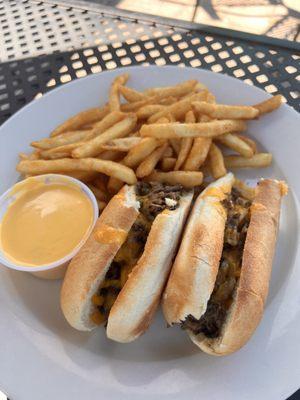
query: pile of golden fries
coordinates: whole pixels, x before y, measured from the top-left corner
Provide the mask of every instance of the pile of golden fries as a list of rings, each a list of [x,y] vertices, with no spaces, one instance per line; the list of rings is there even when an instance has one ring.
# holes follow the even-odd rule
[[[175,184],[179,183],[188,188],[201,185],[205,176],[216,179],[226,174],[227,169],[265,167],[271,164],[272,158],[271,153],[258,153],[256,142],[245,135],[248,120],[257,119],[262,115],[278,108],[281,103],[281,96],[277,95],[267,101],[251,106],[217,104],[214,95],[202,84],[195,80],[189,80],[174,86],[151,88],[141,92],[125,86],[130,75],[124,74],[117,77],[110,86],[108,103],[101,107],[92,108],[81,112],[58,126],[47,138],[30,143],[34,150],[31,154],[21,153],[17,170],[26,177],[39,174],[58,173],[69,175],[86,182],[94,193],[102,210],[111,196],[119,190],[124,183],[133,184],[139,179],[150,181],[157,181]],[[224,155],[224,148],[234,150],[234,155]],[[242,190],[248,190],[241,182],[237,181],[237,185]],[[247,191],[248,198],[253,195]],[[122,96],[126,102],[121,102]]]

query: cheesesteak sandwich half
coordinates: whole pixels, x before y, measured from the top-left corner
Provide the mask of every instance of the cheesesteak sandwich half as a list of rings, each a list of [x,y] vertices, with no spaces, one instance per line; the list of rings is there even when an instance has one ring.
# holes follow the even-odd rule
[[[256,187],[253,199],[246,198],[233,187],[235,177],[230,173],[211,184],[200,194],[195,203],[188,221],[181,244],[172,269],[163,298],[163,312],[169,325],[178,324],[188,333],[193,342],[205,352],[214,355],[226,355],[238,350],[250,339],[262,317],[264,305],[267,295],[280,213],[281,197],[288,191],[285,183],[274,180],[261,180]]]
[[[69,265],[62,287],[61,298],[61,306],[65,317],[72,327],[88,332],[102,323],[107,323],[107,337],[120,342],[130,342],[142,334],[148,327],[157,307],[169,273],[181,233],[189,210],[193,195],[193,191],[185,191],[181,185],[173,186],[157,183],[145,183],[141,182],[134,186],[124,186],[118,194],[113,197],[99,218],[90,237]]]

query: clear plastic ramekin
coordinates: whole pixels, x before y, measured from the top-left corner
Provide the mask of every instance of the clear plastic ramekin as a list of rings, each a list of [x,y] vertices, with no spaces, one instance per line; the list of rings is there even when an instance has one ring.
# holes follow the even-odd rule
[[[95,224],[99,214],[98,204],[94,195],[90,189],[82,182],[74,178],[68,176],[56,174],[47,174],[45,175],[40,175],[32,177],[26,179],[42,181],[47,184],[52,183],[58,183],[64,185],[70,185],[78,187],[91,202],[93,209],[93,222],[79,244],[68,254],[64,257],[56,261],[46,265],[36,266],[30,266],[12,262],[9,258],[7,258],[1,247],[1,242],[0,245],[0,264],[1,264],[11,269],[30,273],[44,279],[59,279],[64,276],[67,266],[71,260],[76,254],[88,238]],[[14,185],[0,196],[0,224],[10,204],[15,200],[18,193],[18,190],[21,191],[24,184],[24,180]]]

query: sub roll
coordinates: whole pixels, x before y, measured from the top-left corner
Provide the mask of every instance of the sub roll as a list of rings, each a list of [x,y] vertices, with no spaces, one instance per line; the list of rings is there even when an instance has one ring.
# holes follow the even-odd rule
[[[230,173],[209,185],[198,197],[193,207],[163,296],[162,305],[165,318],[169,325],[179,324],[188,334],[191,339],[200,349],[209,354],[218,356],[230,354],[239,349],[250,339],[262,317],[268,290],[279,220],[281,199],[288,189],[284,183],[276,180],[264,179],[258,183],[253,199],[246,198],[234,186],[234,176]]]
[[[148,327],[160,301],[161,295],[166,283],[179,240],[193,197],[193,191],[185,191],[181,185],[174,186],[157,183],[147,183],[141,182],[134,186],[124,186],[118,194],[113,197],[98,219],[90,237],[69,265],[62,287],[61,296],[61,308],[66,319],[73,328],[88,332],[103,323],[107,324],[106,331],[109,338],[119,342],[130,342],[140,336]]]

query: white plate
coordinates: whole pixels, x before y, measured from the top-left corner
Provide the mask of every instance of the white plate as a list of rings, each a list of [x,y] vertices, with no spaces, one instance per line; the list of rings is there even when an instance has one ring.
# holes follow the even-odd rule
[[[145,335],[132,344],[122,345],[106,340],[103,328],[91,334],[77,332],[69,327],[62,316],[59,306],[59,295],[60,283],[42,281],[27,274],[0,269],[0,388],[7,391],[13,400],[126,399],[220,399],[225,400],[256,399],[273,400],[286,398],[300,387],[300,348],[299,343],[300,321],[300,272],[299,267],[300,255],[298,250],[300,181],[299,176],[299,115],[286,105],[277,111],[249,124],[249,133],[259,141],[262,149],[267,149],[274,154],[275,161],[272,167],[264,170],[255,170],[241,174],[242,178],[274,177],[286,179],[290,186],[290,193],[284,200],[278,244],[269,295],[263,320],[250,342],[236,354],[222,358],[215,358],[199,352],[179,328],[168,329],[160,314]],[[74,81],[53,91],[25,107],[0,128],[0,193],[17,181],[18,175],[15,170],[19,152],[29,150],[28,144],[32,141],[46,137],[54,127],[72,114],[106,101],[110,82],[121,71],[111,71]],[[171,85],[186,79],[196,78],[205,83],[216,95],[219,102],[237,104],[252,104],[268,97],[264,92],[227,76],[196,69],[169,67],[135,67],[121,70],[131,72],[130,85],[141,90],[150,86]]]

